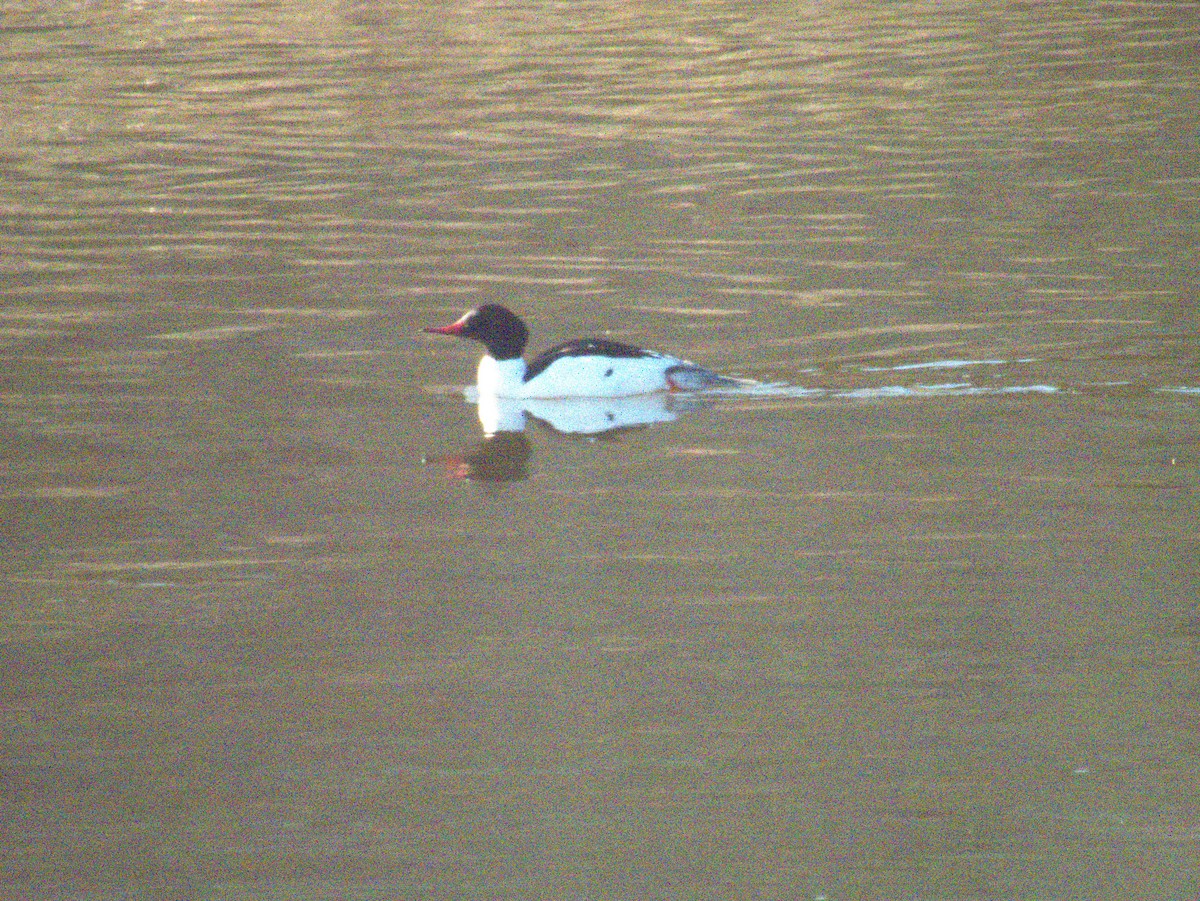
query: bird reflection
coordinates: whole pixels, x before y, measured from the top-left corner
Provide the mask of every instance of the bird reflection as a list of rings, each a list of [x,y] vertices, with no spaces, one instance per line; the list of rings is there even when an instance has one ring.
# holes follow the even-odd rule
[[[478,415],[485,435],[524,430],[527,418],[532,418],[560,434],[595,437],[618,431],[677,419],[677,412],[669,394],[661,392],[620,398],[512,399],[486,395],[476,397]]]
[[[470,450],[459,456],[427,458],[427,462],[439,462],[447,465],[450,478],[492,482],[520,481],[528,478],[532,448],[524,429],[530,420],[559,435],[581,436],[589,440],[611,440],[623,433],[653,424],[674,421],[681,411],[700,405],[696,398],[660,393],[614,398],[515,399],[480,394],[469,388],[465,397],[475,403],[485,438]]]
[[[451,479],[487,482],[502,482],[521,481],[528,478],[528,463],[532,450],[529,440],[523,432],[500,432],[493,435],[488,435],[472,449],[460,456],[426,457],[426,463],[442,463],[446,468],[447,474]]]

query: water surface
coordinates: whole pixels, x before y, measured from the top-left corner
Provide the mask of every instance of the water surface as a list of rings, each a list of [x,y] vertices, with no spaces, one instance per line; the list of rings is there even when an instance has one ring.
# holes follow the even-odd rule
[[[1,880],[23,898],[1072,898],[1184,896],[1200,880],[1196,648],[1198,414],[1196,88],[1193,10],[1170,5],[844,4],[345,4],[337,7],[172,3],[46,7],[6,13],[1,25],[0,435]],[[614,432],[562,434],[541,418],[489,442],[462,388],[471,381],[477,349],[419,332],[481,302],[504,302],[528,317],[535,349],[585,334],[655,346],[760,384],[757,388],[665,403],[668,415]]]

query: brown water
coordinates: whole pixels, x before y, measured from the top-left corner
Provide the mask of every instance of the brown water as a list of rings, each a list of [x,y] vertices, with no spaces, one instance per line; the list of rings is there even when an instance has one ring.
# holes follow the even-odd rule
[[[1200,609],[1197,604],[1200,441],[1196,17],[1188,4],[351,4],[167,3],[25,5],[0,17],[0,357],[0,723],[0,895],[17,898],[580,898],[1184,898],[1200,883]],[[667,350],[771,386],[672,406],[675,419],[591,439],[538,425],[488,441],[457,388],[472,380],[476,348],[419,333],[483,301],[504,301],[529,317],[535,345],[600,332]]]

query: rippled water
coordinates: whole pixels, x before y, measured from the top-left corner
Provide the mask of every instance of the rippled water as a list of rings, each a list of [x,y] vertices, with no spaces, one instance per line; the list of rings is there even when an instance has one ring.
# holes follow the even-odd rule
[[[165,3],[25,5],[0,17],[0,358],[0,724],[0,884],[28,898],[1180,898],[1197,884],[1197,473],[1200,447],[1195,10],[1186,4],[355,4]],[[535,351],[565,338],[598,334],[661,348],[750,382],[707,395],[495,410],[464,397],[478,348],[420,333],[480,302],[504,302],[528,317]]]

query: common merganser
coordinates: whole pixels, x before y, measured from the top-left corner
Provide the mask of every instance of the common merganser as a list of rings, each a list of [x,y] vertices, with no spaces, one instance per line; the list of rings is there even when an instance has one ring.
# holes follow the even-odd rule
[[[621,397],[667,391],[696,391],[738,383],[686,360],[606,339],[577,339],[553,347],[527,363],[522,356],[529,334],[523,321],[503,305],[488,304],[472,310],[450,325],[426,328],[425,332],[479,340],[487,348],[477,370],[477,387],[481,396],[520,398]]]

